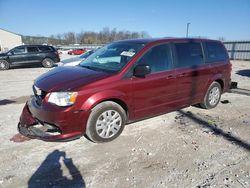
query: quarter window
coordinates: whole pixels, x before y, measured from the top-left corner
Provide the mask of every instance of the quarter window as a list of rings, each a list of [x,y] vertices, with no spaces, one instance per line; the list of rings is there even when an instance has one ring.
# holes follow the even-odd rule
[[[196,42],[192,42],[190,43],[176,43],[175,45],[177,58],[176,67],[187,67],[194,66],[198,65],[203,64],[203,55],[202,51],[201,44]]]
[[[172,63],[171,52],[170,48],[168,44],[161,44],[163,45],[159,45],[152,48],[138,61],[138,64],[144,65],[148,65],[151,67],[151,71],[152,73],[157,72],[159,72],[171,69],[172,67]]]
[[[44,52],[48,51],[52,51],[52,49],[48,46],[40,46],[38,47],[40,51]]]
[[[205,42],[206,50],[206,62],[210,63],[215,62],[222,61],[227,59],[227,55],[225,50],[221,44],[217,42]]]

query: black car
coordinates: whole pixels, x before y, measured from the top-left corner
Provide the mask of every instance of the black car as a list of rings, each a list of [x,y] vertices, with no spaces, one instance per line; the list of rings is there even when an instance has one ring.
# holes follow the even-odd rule
[[[54,47],[46,45],[22,45],[14,48],[5,53],[1,53],[0,56],[0,70],[6,70],[10,68],[12,66],[21,65],[34,64],[40,64],[44,67],[48,68],[53,67],[54,63],[56,63],[60,61],[59,55],[57,51]]]

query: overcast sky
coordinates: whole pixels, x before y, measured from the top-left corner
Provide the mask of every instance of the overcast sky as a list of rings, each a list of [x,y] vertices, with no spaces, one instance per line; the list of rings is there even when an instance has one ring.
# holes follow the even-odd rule
[[[146,31],[153,37],[163,37],[167,36],[180,37],[184,37],[186,33],[186,24],[190,21],[190,36],[201,36],[213,38],[223,37],[228,40],[250,40],[250,0],[156,0],[72,0],[68,1],[64,0],[0,0],[0,28],[1,28],[24,35],[37,35],[48,36],[52,34],[62,33],[70,31],[76,32],[87,31],[100,31],[105,27],[116,28],[119,30],[142,31]]]

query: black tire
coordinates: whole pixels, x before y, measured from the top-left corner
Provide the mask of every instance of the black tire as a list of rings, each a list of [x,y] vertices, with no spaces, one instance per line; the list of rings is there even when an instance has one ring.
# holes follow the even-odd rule
[[[45,58],[42,62],[42,66],[46,68],[50,68],[54,66],[54,61],[53,60],[49,58]]]
[[[217,82],[212,82],[212,83],[209,87],[202,103],[200,103],[200,106],[205,109],[209,109],[213,108],[217,106],[219,102],[221,97],[222,91],[221,85]],[[214,96],[214,100],[212,100],[212,96]]]
[[[0,60],[0,70],[8,70],[10,67],[10,65],[8,61],[4,60]]]
[[[92,141],[96,143],[100,143],[107,142],[111,141],[118,137],[122,132],[124,128],[126,121],[126,113],[124,109],[118,104],[114,102],[110,101],[106,101],[99,104],[94,107],[91,111],[90,115],[88,119],[86,130],[86,136]],[[114,120],[115,118],[113,113],[112,117],[113,121],[112,120],[102,119],[103,115],[108,113],[109,112],[115,112],[119,114],[117,120],[120,120],[118,121]],[[111,137],[106,138],[100,136],[103,132],[104,130],[104,134],[108,132],[110,133],[107,135]],[[97,123],[97,121],[102,122],[102,124],[106,124],[107,125],[102,125]],[[111,130],[112,127],[114,131],[118,131],[114,134]],[[105,128],[97,130],[97,127],[102,128],[100,127],[105,127]],[[116,128],[117,125],[120,128]],[[113,133],[110,135],[111,131]],[[114,124],[116,125],[115,127]]]

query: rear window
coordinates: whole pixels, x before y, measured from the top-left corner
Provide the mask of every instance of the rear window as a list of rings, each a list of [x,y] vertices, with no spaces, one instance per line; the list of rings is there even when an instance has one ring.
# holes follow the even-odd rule
[[[49,51],[54,51],[52,47],[48,46],[42,46],[38,47],[40,51],[44,52]]]
[[[189,43],[176,43],[175,46],[177,58],[177,62],[176,67],[188,67],[203,64],[203,55],[202,51],[201,44],[197,42],[193,42]]]
[[[228,57],[227,53],[222,45],[223,44],[221,44],[217,42],[205,42],[204,45],[205,43],[206,53],[206,62],[208,63],[212,63],[220,61],[223,61],[228,59]]]

